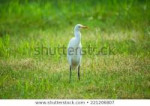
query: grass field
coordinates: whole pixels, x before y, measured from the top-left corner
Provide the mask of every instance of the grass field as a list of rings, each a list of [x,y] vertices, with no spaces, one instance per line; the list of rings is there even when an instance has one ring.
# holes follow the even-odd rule
[[[112,99],[125,98],[150,98],[150,6],[150,0],[144,0],[89,0],[50,0],[52,1],[44,0],[28,0],[24,1],[18,0],[15,1],[5,0],[0,3],[0,99],[13,98],[82,98],[108,98]],[[47,54],[47,48],[54,52],[54,48],[58,48],[63,46],[67,47],[69,41],[73,36],[73,27],[79,23],[88,26],[89,29],[81,31],[82,35],[82,44],[85,48],[89,46],[95,47],[97,52],[103,48],[106,49],[98,54],[93,53],[83,55],[81,67],[81,80],[77,80],[77,71],[73,71],[71,84],[69,81],[69,66],[67,60],[66,54],[61,54],[57,51],[53,54]],[[44,51],[37,54],[35,49],[39,48],[40,51],[42,46],[44,46]]]

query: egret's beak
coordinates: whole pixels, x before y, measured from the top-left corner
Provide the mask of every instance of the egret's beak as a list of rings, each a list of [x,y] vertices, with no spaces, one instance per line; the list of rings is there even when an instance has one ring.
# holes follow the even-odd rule
[[[87,29],[89,27],[85,26],[81,26],[81,28]]]

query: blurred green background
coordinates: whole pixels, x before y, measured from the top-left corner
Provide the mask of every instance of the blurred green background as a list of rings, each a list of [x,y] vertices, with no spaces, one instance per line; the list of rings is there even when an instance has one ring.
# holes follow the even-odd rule
[[[25,33],[26,31],[51,29],[52,28],[63,29],[67,27],[71,27],[78,23],[86,24],[87,25],[91,27],[100,27],[102,31],[109,31],[130,29],[130,30],[134,29],[147,32],[149,29],[149,21],[150,17],[149,8],[150,3],[149,0],[93,0],[85,0],[87,1],[79,0],[4,0],[2,3],[2,0],[1,0],[0,7],[0,14],[1,12],[0,19],[1,25],[0,29],[1,35],[8,33],[12,34],[17,33]]]
[[[150,74],[150,30],[150,0],[0,0],[0,98],[150,98]],[[82,31],[82,43],[84,47],[90,46],[99,48],[103,47],[108,48],[112,48],[114,52],[113,54],[105,55],[84,55],[81,68],[81,81],[77,81],[77,75],[76,71],[73,71],[72,83],[69,83],[69,67],[67,62],[66,55],[35,55],[35,48],[43,45],[46,47],[57,47],[63,45],[67,47],[68,42],[73,36],[73,27],[79,23],[87,26],[90,28]]]

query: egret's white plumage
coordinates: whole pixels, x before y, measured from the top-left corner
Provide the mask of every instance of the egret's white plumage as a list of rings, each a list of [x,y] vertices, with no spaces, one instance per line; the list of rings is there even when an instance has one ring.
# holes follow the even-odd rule
[[[71,78],[71,69],[75,69],[78,68],[78,77],[80,80],[80,75],[79,70],[80,72],[80,66],[82,55],[81,56],[82,49],[81,40],[81,36],[80,29],[83,28],[87,28],[87,27],[80,24],[77,24],[74,29],[74,33],[75,37],[72,38],[69,43],[68,46],[67,56],[70,67],[70,80]]]

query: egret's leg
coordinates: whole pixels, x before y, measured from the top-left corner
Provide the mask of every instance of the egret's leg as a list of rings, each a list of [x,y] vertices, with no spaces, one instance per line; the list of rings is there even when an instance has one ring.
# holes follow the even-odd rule
[[[71,70],[71,65],[70,68],[70,79],[69,79],[71,83],[71,73],[72,75]]]
[[[78,67],[78,78],[80,81],[80,64]]]

